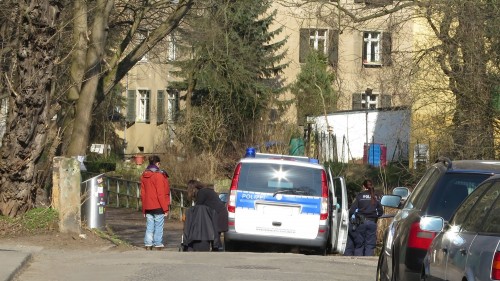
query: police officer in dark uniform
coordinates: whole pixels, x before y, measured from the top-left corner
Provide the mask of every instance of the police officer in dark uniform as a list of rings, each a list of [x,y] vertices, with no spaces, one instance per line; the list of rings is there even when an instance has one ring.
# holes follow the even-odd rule
[[[365,180],[363,183],[364,190],[357,195],[349,210],[350,220],[348,235],[348,241],[344,255],[365,256],[373,256],[377,238],[377,220],[383,213],[383,209],[378,198],[374,192],[373,182],[370,180]]]

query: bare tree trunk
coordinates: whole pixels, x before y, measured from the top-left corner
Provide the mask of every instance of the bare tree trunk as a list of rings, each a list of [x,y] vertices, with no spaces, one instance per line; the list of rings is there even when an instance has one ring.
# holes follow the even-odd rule
[[[493,110],[492,106],[491,81],[489,81],[487,66],[489,57],[487,53],[484,39],[486,34],[485,29],[486,25],[484,6],[465,0],[458,10],[448,8],[449,17],[457,19],[453,21],[448,21],[449,25],[442,25],[448,38],[444,40],[445,51],[448,55],[447,59],[450,71],[448,72],[450,87],[456,98],[456,105],[453,120],[454,128],[452,137],[454,142],[451,154],[456,159],[494,159]],[[449,33],[452,25],[456,25],[456,33]]]
[[[149,51],[176,28],[194,3],[194,0],[188,0],[180,1],[173,13],[163,22],[142,42],[133,48],[124,58],[118,59],[112,59],[106,70],[103,66],[107,44],[108,19],[114,5],[114,0],[99,0],[97,11],[92,11],[94,20],[91,32],[92,36],[88,45],[85,67],[85,76],[83,80],[76,106],[72,132],[69,138],[69,143],[68,148],[65,154],[69,156],[86,155],[89,138],[89,132],[92,118],[91,117],[96,102],[98,103],[104,99],[99,99],[109,93],[125,76],[140,59]],[[122,48],[117,51],[119,55],[130,41],[130,36],[137,27],[134,25],[129,33],[123,40]],[[82,34],[74,31],[74,35]],[[80,37],[74,37],[78,41]]]
[[[73,128],[67,153],[68,156],[72,156],[85,155],[88,143],[89,132],[92,116],[91,116],[93,105],[101,76],[102,68],[102,63],[104,58],[107,39],[107,32],[109,15],[114,5],[114,1],[99,0],[94,11],[94,19],[89,46],[86,57],[86,68],[84,82],[76,105],[75,120],[78,121],[73,123]],[[78,25],[74,28],[80,28]],[[75,39],[79,40],[79,36]]]
[[[23,213],[32,208],[35,202],[37,189],[40,185],[40,172],[38,166],[44,153],[50,118],[50,110],[51,103],[50,96],[54,79],[54,71],[56,52],[54,37],[63,1],[51,0],[18,0],[13,2],[7,1],[12,9],[11,15],[16,17],[2,22],[2,29],[11,31],[2,33],[2,37],[7,34],[12,38],[1,38],[3,42],[10,42],[11,52],[2,53],[2,60],[8,62],[6,69],[2,69],[0,80],[2,94],[7,93],[9,97],[9,110],[7,122],[7,129],[2,141],[0,169],[0,213],[12,217]]]

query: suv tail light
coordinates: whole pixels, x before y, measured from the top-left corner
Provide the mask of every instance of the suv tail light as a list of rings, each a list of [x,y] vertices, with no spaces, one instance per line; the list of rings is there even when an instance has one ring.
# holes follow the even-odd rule
[[[493,263],[492,262],[491,279],[494,280],[500,280],[500,252],[496,252],[494,256]]]
[[[235,212],[235,208],[237,187],[239,179],[241,167],[241,164],[238,164],[235,169],[232,181],[231,183],[229,197],[227,206],[228,212],[234,213]]]
[[[321,181],[321,188],[322,194],[320,212],[320,220],[326,220],[328,217],[328,188],[326,172],[322,170]]]
[[[408,247],[413,248],[417,248],[427,250],[429,247],[436,234],[435,232],[425,231],[420,228],[420,222],[415,222],[411,225],[408,242]]]

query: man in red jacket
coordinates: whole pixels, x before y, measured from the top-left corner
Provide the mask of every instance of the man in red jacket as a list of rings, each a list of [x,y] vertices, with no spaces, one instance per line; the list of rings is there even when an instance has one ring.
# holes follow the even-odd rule
[[[147,220],[146,225],[146,231],[144,241],[146,250],[150,250],[153,249],[160,250],[164,248],[163,239],[164,218],[168,215],[170,202],[170,188],[167,173],[159,168],[160,164],[160,159],[158,155],[149,156],[149,165],[143,173],[141,177],[141,191],[142,211]]]

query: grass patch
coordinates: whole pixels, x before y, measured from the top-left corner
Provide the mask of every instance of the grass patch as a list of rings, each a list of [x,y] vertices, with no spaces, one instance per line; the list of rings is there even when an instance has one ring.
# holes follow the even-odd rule
[[[122,245],[123,246],[132,247],[132,245],[126,241],[123,240],[116,236],[113,231],[110,227],[106,226],[106,230],[104,231],[102,231],[98,229],[92,229],[93,232],[99,237],[107,240],[118,246]]]
[[[36,232],[40,230],[47,230],[54,226],[58,224],[58,214],[56,210],[49,208],[37,208],[30,210],[26,213],[20,218],[23,228],[29,231],[34,231]]]
[[[50,231],[57,230],[58,226],[58,213],[54,209],[48,208],[37,208],[30,210],[24,214],[17,217],[13,218],[6,216],[0,216],[0,235],[15,236],[19,235],[32,234],[44,233]]]

